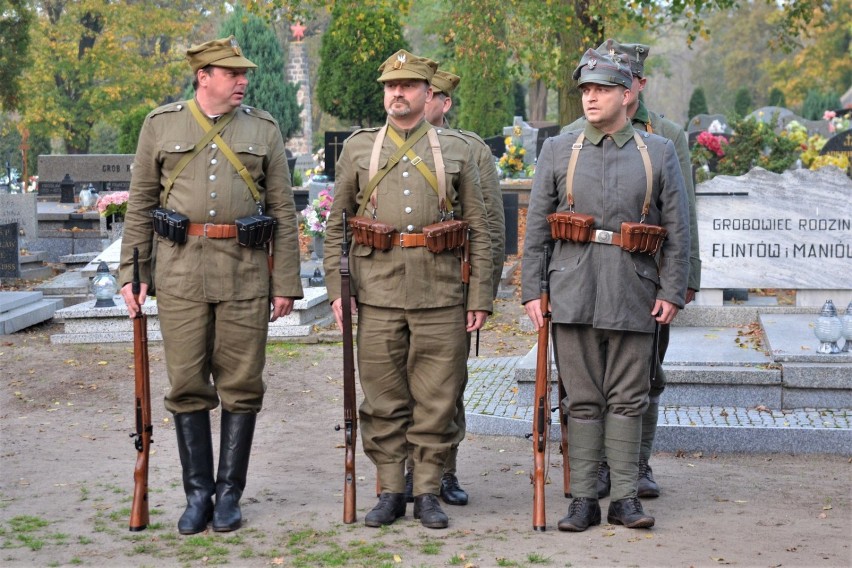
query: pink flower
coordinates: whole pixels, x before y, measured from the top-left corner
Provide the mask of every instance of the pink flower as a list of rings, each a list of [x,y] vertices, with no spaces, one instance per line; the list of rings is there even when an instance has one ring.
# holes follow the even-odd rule
[[[827,110],[824,112],[823,119],[829,121],[830,121],[836,117],[836,111]]]

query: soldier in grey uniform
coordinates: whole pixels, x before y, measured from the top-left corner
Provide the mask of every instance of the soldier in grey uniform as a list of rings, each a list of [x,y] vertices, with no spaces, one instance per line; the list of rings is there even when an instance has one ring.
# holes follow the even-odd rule
[[[336,167],[335,198],[328,224],[324,265],[330,301],[339,325],[342,317],[339,270],[343,210],[393,230],[389,251],[354,242],[350,254],[354,308],[358,309],[357,350],[359,376],[365,397],[359,411],[364,451],[377,467],[381,488],[379,503],[365,517],[365,525],[375,527],[390,524],[406,513],[404,467],[409,445],[414,459],[414,515],[426,528],[446,528],[449,522],[438,501],[442,473],[452,445],[458,442],[457,403],[464,376],[467,357],[467,334],[481,328],[492,308],[491,277],[492,269],[487,220],[471,140],[449,129],[434,130],[424,118],[424,108],[434,95],[430,83],[437,64],[400,49],[380,67],[388,120],[384,127],[359,130],[347,139]],[[425,247],[424,228],[449,217],[449,212],[470,225],[469,248],[471,271],[466,300],[461,274],[461,249],[432,252]],[[412,147],[400,157],[407,144]]]
[[[647,109],[639,95],[647,83],[644,71],[644,64],[651,47],[641,44],[622,44],[613,39],[608,39],[597,48],[600,53],[619,54],[628,60],[633,78],[627,112],[635,128],[659,135],[673,142],[683,176],[688,200],[690,220],[690,265],[686,304],[693,301],[696,293],[700,288],[701,264],[695,202],[695,193],[688,142],[683,127]],[[659,496],[660,490],[649,464],[657,427],[660,397],[667,383],[662,365],[668,346],[671,326],[665,324],[660,327],[658,346],[659,358],[653,370],[649,404],[642,421],[642,441],[639,468],[638,496],[644,498],[655,498]],[[597,486],[600,499],[610,494],[610,470],[604,458],[599,465]],[[582,118],[563,128],[562,132],[583,128],[586,119]]]
[[[682,176],[673,143],[659,136],[634,130],[626,114],[633,79],[629,67],[618,55],[611,57],[589,49],[573,74],[581,89],[586,126],[546,140],[540,153],[530,199],[522,269],[522,302],[536,329],[544,324],[543,311],[552,312],[554,350],[559,374],[567,390],[572,501],[567,515],[559,521],[558,529],[577,532],[602,522],[596,487],[596,472],[601,453],[605,448],[611,469],[612,487],[607,522],[634,528],[653,526],[655,519],[644,512],[636,493],[642,416],[647,406],[655,325],[669,323],[684,304],[689,264],[689,216]],[[632,249],[629,227],[668,232],[661,248],[666,262],[660,265],[652,254]],[[553,213],[592,216],[593,224],[588,232],[567,238],[552,232],[547,216]],[[555,245],[549,266],[550,306],[540,305],[540,267],[551,241]]]
[[[492,298],[496,297],[505,258],[505,217],[500,186],[495,161],[488,145],[477,134],[457,128],[457,132],[470,139],[480,174],[480,180],[491,239],[492,277]],[[457,466],[458,445],[465,436],[465,425],[464,390],[467,383],[467,370],[465,366],[465,377],[457,402],[456,422],[459,428],[458,435],[459,439],[451,448],[441,481],[440,496],[445,503],[453,505],[466,505],[468,501],[468,493],[461,488],[456,474]],[[446,115],[452,107],[452,94],[460,81],[460,76],[438,69],[432,79],[433,99],[426,104],[426,120],[439,129],[450,128]],[[407,502],[413,502],[413,461],[409,459],[407,464],[405,493]],[[468,352],[470,340],[468,335]]]
[[[187,506],[177,525],[181,535],[205,531],[210,520],[215,531],[233,531],[241,526],[240,498],[244,489],[257,413],[261,410],[265,389],[263,374],[268,323],[291,312],[295,299],[302,297],[296,217],[284,144],[277,122],[267,112],[241,104],[248,84],[247,71],[257,66],[243,56],[233,36],[191,47],[186,55],[194,74],[195,98],[158,107],[147,116],[140,134],[133,167],[128,210],[122,243],[120,272],[121,292],[132,318],[138,310],[131,290],[133,248],[139,250],[142,305],[154,282],[170,387],[164,404],[174,417]],[[258,215],[259,210],[278,221],[270,244],[262,248],[239,245],[235,220]],[[176,242],[153,232],[152,215],[156,210],[178,220],[177,213],[187,217],[185,242]],[[214,478],[210,414],[221,402],[222,412],[218,470]],[[218,129],[214,139],[205,132]]]

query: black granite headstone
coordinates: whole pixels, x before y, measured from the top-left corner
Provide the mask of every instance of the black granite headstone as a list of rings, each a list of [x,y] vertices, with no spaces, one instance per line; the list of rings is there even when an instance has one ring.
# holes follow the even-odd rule
[[[506,152],[505,137],[501,136],[493,136],[484,139],[485,143],[488,145],[491,150],[492,155],[499,159]]]
[[[820,155],[846,155],[852,163],[852,129],[850,129],[836,134],[828,140],[820,151]]]
[[[20,271],[20,256],[18,238],[19,234],[17,222],[0,225],[0,278],[19,278],[21,274]]]
[[[506,255],[514,255],[518,253],[518,217],[519,197],[517,193],[511,193],[505,192],[502,194],[505,219],[505,247],[504,251]]]
[[[536,158],[538,158],[545,140],[550,137],[557,136],[560,131],[560,127],[557,125],[553,125],[551,126],[539,127],[537,132],[536,145]]]
[[[352,133],[352,131],[326,131],[324,137],[324,148],[325,152],[324,157],[325,166],[324,173],[330,181],[335,179],[335,167],[343,148],[343,143]]]

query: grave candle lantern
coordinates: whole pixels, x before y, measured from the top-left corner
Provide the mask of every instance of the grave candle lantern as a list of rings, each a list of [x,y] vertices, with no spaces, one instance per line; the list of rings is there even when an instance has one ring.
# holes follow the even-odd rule
[[[116,307],[113,298],[117,290],[117,285],[115,277],[110,272],[107,263],[102,260],[96,272],[96,274],[92,281],[92,290],[96,299],[95,308],[108,307]]]
[[[825,303],[816,322],[814,332],[817,338],[821,343],[816,352],[823,354],[835,354],[841,352],[837,342],[842,337],[842,325],[833,302],[829,299]]]

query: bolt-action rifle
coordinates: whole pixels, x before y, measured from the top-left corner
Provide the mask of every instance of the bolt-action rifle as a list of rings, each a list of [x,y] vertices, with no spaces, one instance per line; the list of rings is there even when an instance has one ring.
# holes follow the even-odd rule
[[[137,310],[133,323],[135,388],[135,409],[136,431],[130,435],[134,439],[134,445],[137,452],[137,458],[134,470],[134,489],[129,529],[134,532],[146,529],[149,522],[148,482],[150,447],[152,440],[153,427],[152,422],[147,329],[147,316],[143,313],[139,300],[141,289],[139,271],[138,248],[133,249],[133,272],[132,291]]]
[[[355,452],[357,433],[357,419],[352,321],[349,258],[349,251],[350,243],[348,239],[347,212],[343,210],[343,234],[340,263],[343,351],[343,385],[345,456],[345,472],[343,522],[349,524],[354,523],[356,519],[356,489]]]
[[[538,332],[533,423],[533,454],[534,460],[532,480],[533,484],[533,529],[542,532],[546,530],[545,495],[546,473],[546,447],[551,419],[550,394],[551,390],[550,375],[549,339],[551,316],[550,308],[549,271],[550,247],[545,244],[540,270],[540,305],[544,321]]]

